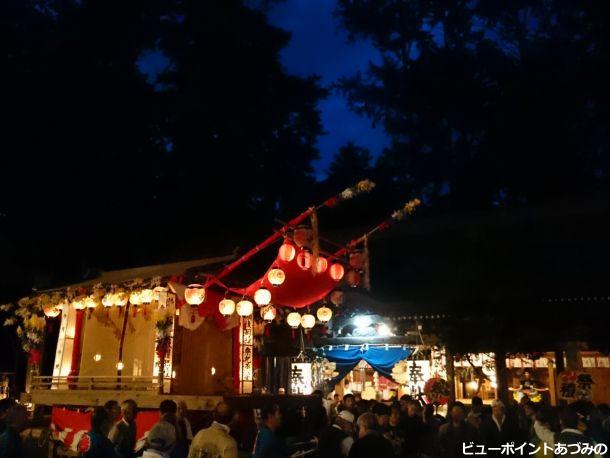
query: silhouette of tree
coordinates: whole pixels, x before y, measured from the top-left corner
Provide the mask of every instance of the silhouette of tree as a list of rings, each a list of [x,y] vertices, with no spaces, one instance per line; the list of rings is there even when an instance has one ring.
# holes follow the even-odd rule
[[[76,280],[98,268],[108,269],[201,256],[218,250],[228,252],[239,237],[255,238],[263,225],[267,230],[270,218],[303,206],[314,181],[310,162],[319,155],[314,143],[321,130],[317,101],[325,95],[316,78],[288,76],[279,62],[279,53],[289,40],[289,34],[269,25],[263,12],[248,7],[244,1],[210,2],[170,0],[140,0],[125,2],[114,0],[8,0],[0,5],[1,47],[3,58],[3,151],[0,177],[0,238],[18,253],[19,266],[2,256],[0,274],[11,269],[22,273],[14,287],[49,286]],[[157,75],[143,73],[142,57],[156,53],[168,62],[165,70]],[[2,291],[8,301],[16,294],[8,288]]]
[[[352,142],[348,142],[346,145],[340,148],[329,167],[326,180],[326,185],[331,189],[339,190],[351,186],[359,181],[370,177],[372,173],[371,155],[368,149],[358,146]]]

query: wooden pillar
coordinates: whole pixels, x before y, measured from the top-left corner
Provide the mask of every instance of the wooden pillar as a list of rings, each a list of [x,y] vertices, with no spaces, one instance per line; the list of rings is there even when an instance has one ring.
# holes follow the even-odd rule
[[[454,359],[453,354],[449,348],[445,347],[446,371],[447,375],[447,379],[450,389],[449,399],[449,403],[453,403],[456,399],[455,384],[455,380]]]
[[[69,375],[69,380],[71,377],[75,377],[79,375],[81,358],[82,342],[82,332],[85,310],[76,310],[76,319],[74,331],[73,346],[72,350],[71,367]]]
[[[500,349],[496,349],[495,356],[496,382],[497,386],[496,391],[498,400],[499,399],[507,405],[509,400],[509,394],[507,382],[506,355],[504,351]]]
[[[552,358],[548,358],[548,362],[547,364],[549,379],[548,385],[550,397],[550,402],[551,406],[557,406],[557,394],[556,389],[557,389],[555,368],[553,363]]]

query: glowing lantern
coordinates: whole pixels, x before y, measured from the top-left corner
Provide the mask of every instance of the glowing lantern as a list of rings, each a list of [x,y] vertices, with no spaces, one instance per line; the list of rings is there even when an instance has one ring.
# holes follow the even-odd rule
[[[102,358],[101,354],[100,353],[96,353],[93,357],[93,358],[95,362],[99,362]]]
[[[186,301],[189,305],[196,306],[201,304],[205,299],[205,290],[202,285],[198,284],[191,284],[185,289],[184,296]]]
[[[124,368],[124,363],[121,361],[119,361],[116,365],[116,367],[118,371],[122,371]]]
[[[309,245],[310,241],[312,240],[312,236],[313,232],[312,229],[306,226],[298,226],[293,232],[293,237],[294,241],[298,247],[302,248],[301,247]]]
[[[50,318],[54,318],[58,316],[61,312],[61,309],[51,304],[48,304],[43,307],[43,311],[46,317]]]
[[[227,316],[231,315],[235,311],[235,307],[236,305],[234,301],[230,299],[226,298],[219,302],[219,311],[222,315]]]
[[[151,289],[145,289],[141,291],[141,302],[144,304],[150,304],[153,300],[153,290]]]
[[[303,270],[307,270],[311,268],[313,256],[309,250],[304,249],[298,254],[296,259],[297,261],[298,266]]]
[[[166,287],[158,286],[153,289],[153,300],[158,301],[159,301],[160,297],[162,292],[167,292],[168,290],[168,288]]]
[[[297,312],[293,312],[289,313],[286,319],[287,323],[291,328],[295,329],[299,327],[301,323],[301,315]]]
[[[360,275],[358,271],[354,270],[349,270],[346,276],[346,280],[348,284],[352,287],[356,287],[359,285],[360,281]]]
[[[319,274],[324,272],[327,270],[328,266],[328,262],[326,258],[322,257],[318,257],[316,260],[315,265],[315,272]]]
[[[267,289],[263,287],[260,287],[254,294],[254,299],[257,305],[260,306],[264,306],[268,305],[271,301],[271,292]]]
[[[250,316],[253,312],[253,306],[252,302],[246,299],[242,299],[244,300],[239,301],[236,306],[237,314],[243,317],[245,317]]]
[[[327,323],[332,317],[332,310],[325,306],[323,306],[318,309],[316,314],[318,319],[323,323]]]
[[[115,292],[113,300],[114,304],[118,307],[122,307],[126,305],[129,300],[129,297],[127,293],[123,291],[117,293],[116,294]]]
[[[279,286],[284,283],[285,279],[285,274],[283,270],[278,268],[274,268],[269,271],[267,276],[269,283],[275,287]]]
[[[103,306],[106,308],[112,307],[114,304],[114,295],[109,293],[108,293],[103,296],[101,301]]]
[[[309,330],[315,326],[315,321],[316,321],[314,316],[310,314],[304,314],[301,318],[301,325],[305,330]]]
[[[83,300],[81,299],[77,299],[72,302],[72,305],[75,310],[84,310],[85,306],[85,304]]]
[[[339,290],[334,290],[330,295],[330,300],[334,305],[338,306],[343,304],[344,300],[344,295],[343,291]]]
[[[330,266],[329,273],[331,277],[334,281],[338,282],[343,278],[345,271],[343,265],[339,263],[334,263]]]
[[[364,252],[361,250],[355,250],[350,253],[349,258],[349,264],[352,268],[357,269],[359,270],[363,268],[365,259]]]
[[[274,306],[270,305],[267,306],[260,309],[261,316],[265,321],[270,322],[274,320],[276,316],[277,312]]]
[[[129,297],[129,301],[132,305],[136,306],[141,304],[141,295],[139,291],[133,291],[130,295]]]
[[[94,297],[93,296],[89,296],[85,299],[84,303],[87,309],[94,309],[97,305],[97,303]]]
[[[296,254],[296,250],[294,246],[290,243],[286,241],[280,246],[278,254],[279,259],[285,262],[289,262],[293,260],[294,259]]]

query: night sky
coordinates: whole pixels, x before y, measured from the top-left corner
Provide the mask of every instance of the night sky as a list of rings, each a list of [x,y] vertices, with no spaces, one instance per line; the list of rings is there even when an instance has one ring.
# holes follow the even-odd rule
[[[268,11],[268,18],[271,24],[290,32],[292,36],[290,43],[281,53],[282,62],[289,73],[304,76],[317,75],[321,77],[322,85],[329,89],[329,96],[320,103],[321,116],[325,134],[319,138],[320,159],[313,163],[317,179],[323,179],[334,154],[349,141],[369,149],[374,159],[378,156],[389,141],[382,128],[372,126],[371,120],[350,111],[345,97],[331,89],[332,85],[342,77],[352,75],[358,71],[365,72],[370,61],[377,62],[380,58],[379,53],[369,42],[363,41],[349,42],[347,33],[340,26],[333,14],[335,7],[335,1],[323,0],[287,0],[277,4]],[[170,63],[161,54],[154,52],[144,53],[140,61],[141,70],[149,75],[152,83],[155,75],[163,70]]]
[[[289,72],[303,76],[318,74],[322,79],[322,83],[326,86],[332,85],[340,77],[366,70],[368,62],[379,60],[379,54],[370,43],[362,41],[349,44],[347,33],[339,28],[339,24],[333,16],[336,2],[327,0],[288,0],[275,5],[268,14],[271,23],[292,33],[292,41],[282,52],[283,62]],[[370,120],[349,111],[346,99],[336,92],[332,92],[320,105],[324,128],[327,133],[319,139],[318,145],[321,152],[321,159],[314,164],[317,176],[323,177],[332,157],[340,147],[349,141],[353,141],[361,146],[368,147],[375,158],[389,142],[382,129],[372,127]]]

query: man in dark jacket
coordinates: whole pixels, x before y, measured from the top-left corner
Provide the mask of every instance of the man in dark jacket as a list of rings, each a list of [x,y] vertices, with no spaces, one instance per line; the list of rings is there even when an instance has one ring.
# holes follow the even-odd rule
[[[320,436],[318,446],[318,458],[336,458],[347,457],[354,441],[352,436],[354,427],[354,422],[355,418],[353,414],[347,410],[343,410],[337,416],[333,425],[325,429]]]
[[[113,445],[117,455],[122,458],[131,458],[135,456],[135,447],[137,438],[136,425],[137,405],[135,401],[131,400],[126,400],[121,405],[122,419],[114,425],[109,434],[109,438]]]
[[[492,416],[484,418],[480,428],[489,455],[496,456],[501,455],[501,449],[503,444],[507,444],[511,442],[523,442],[527,440],[526,436],[520,441],[519,429],[517,420],[513,417],[506,413],[506,409],[502,401],[496,399],[492,404]],[[491,448],[499,450],[488,450]]]
[[[107,437],[111,424],[109,413],[104,407],[96,407],[91,417],[91,429],[80,440],[77,447],[80,456],[84,458],[119,458],[114,450],[114,446]]]
[[[390,442],[379,434],[377,430],[378,426],[377,420],[374,414],[368,412],[361,415],[357,420],[358,432],[358,438],[354,443],[349,453],[348,458],[394,458],[394,454],[392,446]]]
[[[466,414],[464,405],[460,402],[455,402],[449,412],[449,421],[441,426],[439,430],[439,446],[441,456],[448,458],[463,457],[463,444],[467,445],[471,442],[476,445],[484,445],[480,437],[477,430],[465,420]]]

